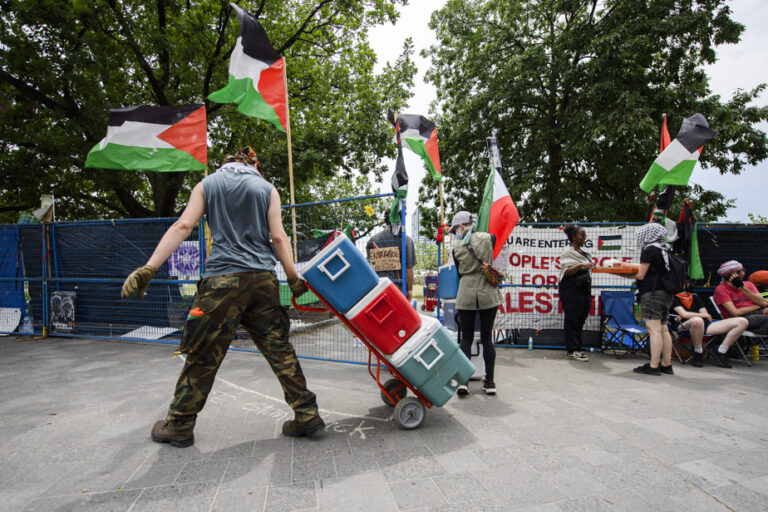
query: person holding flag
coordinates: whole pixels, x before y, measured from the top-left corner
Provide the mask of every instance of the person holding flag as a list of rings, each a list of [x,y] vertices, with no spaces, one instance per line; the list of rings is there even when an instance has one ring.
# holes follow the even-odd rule
[[[121,292],[122,299],[134,295],[141,300],[158,269],[189,235],[205,212],[211,229],[213,240],[205,271],[183,329],[179,351],[187,356],[165,419],[156,422],[151,431],[152,440],[159,443],[168,443],[175,447],[187,447],[194,444],[194,427],[198,413],[202,410],[215,381],[215,377],[239,325],[243,325],[279,380],[287,403],[294,410],[295,419],[284,422],[282,429],[283,435],[295,437],[312,435],[325,425],[319,414],[315,394],[308,390],[305,377],[289,338],[290,320],[280,302],[279,285],[275,272],[276,259],[281,262],[294,297],[298,297],[308,291],[306,283],[298,277],[289,240],[282,224],[280,198],[276,188],[264,178],[261,165],[254,151],[248,146],[227,159],[217,172],[205,178],[192,189],[189,202],[179,219],[165,233],[145,265],[133,271],[126,279]]]

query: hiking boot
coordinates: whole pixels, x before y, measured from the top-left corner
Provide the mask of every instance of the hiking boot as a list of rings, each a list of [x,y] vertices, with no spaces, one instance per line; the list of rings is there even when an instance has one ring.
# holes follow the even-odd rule
[[[589,357],[585,354],[579,351],[575,351],[567,354],[567,358],[570,359],[578,361],[588,361]]]
[[[732,368],[732,366],[728,360],[726,354],[722,354],[717,351],[713,351],[713,355],[715,359],[721,367],[726,368]]]
[[[698,367],[700,367],[699,368],[703,366],[703,358],[702,353],[700,353],[694,352],[693,356],[692,357],[692,362],[693,366]]]
[[[673,375],[674,373],[673,369],[671,365],[665,366],[660,364],[659,369],[660,372],[664,374]]]
[[[463,397],[469,394],[469,390],[467,385],[459,385],[457,389],[457,395],[461,397]]]
[[[282,434],[290,437],[300,437],[305,436],[309,437],[313,435],[318,431],[324,428],[325,424],[321,417],[318,415],[305,422],[299,422],[295,420],[288,420],[283,423]]]
[[[485,394],[490,395],[496,395],[496,391],[495,384],[493,381],[485,380],[484,379],[482,387]]]
[[[643,374],[660,376],[661,372],[659,368],[652,368],[648,362],[643,365],[633,369],[634,372]]]
[[[151,438],[154,442],[161,443],[167,443],[174,447],[181,448],[188,447],[194,444],[194,437],[193,430],[175,431],[170,429],[166,420],[159,420],[154,425],[151,432]]]

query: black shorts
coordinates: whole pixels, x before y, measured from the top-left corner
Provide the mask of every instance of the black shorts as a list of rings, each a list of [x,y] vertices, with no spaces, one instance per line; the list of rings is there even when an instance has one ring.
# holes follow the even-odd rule
[[[656,291],[646,292],[640,295],[640,301],[642,318],[646,320],[661,320],[662,323],[666,323],[669,315],[669,311],[674,299],[674,294],[669,294],[663,290],[654,290]]]

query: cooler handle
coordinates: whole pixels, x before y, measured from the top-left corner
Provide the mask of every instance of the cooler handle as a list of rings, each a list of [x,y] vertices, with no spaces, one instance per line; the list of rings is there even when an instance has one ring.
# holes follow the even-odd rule
[[[343,251],[340,249],[338,249],[332,253],[328,259],[318,265],[318,269],[327,275],[331,281],[335,281],[343,272],[347,270],[350,266],[349,262],[344,258]],[[327,270],[326,266],[334,257],[338,257],[342,261],[344,265],[337,273],[333,275]]]
[[[391,303],[389,298],[385,295],[381,295],[375,299],[373,303],[367,308],[366,315],[370,316],[378,325],[383,325],[390,316],[394,313],[395,309]],[[384,315],[380,317],[375,314],[375,309],[381,304],[386,304],[389,308]]]
[[[431,339],[428,343],[423,346],[412,358],[417,361],[423,365],[426,370],[430,370],[444,355],[444,353],[438,346],[435,340]],[[430,363],[427,363],[421,356],[429,347],[433,347],[438,353],[437,357]]]

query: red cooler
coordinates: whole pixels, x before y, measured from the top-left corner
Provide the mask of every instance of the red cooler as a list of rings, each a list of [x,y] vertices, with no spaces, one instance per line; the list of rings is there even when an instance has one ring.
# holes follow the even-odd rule
[[[381,278],[378,284],[344,315],[359,332],[384,355],[391,355],[413,334],[421,327],[421,317],[403,294],[389,278]]]

